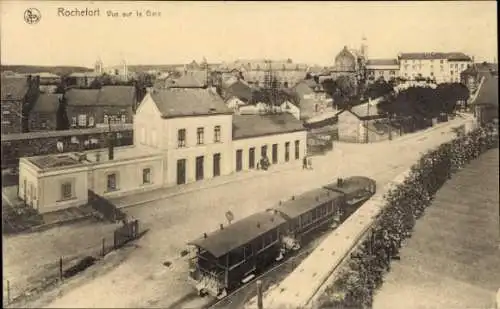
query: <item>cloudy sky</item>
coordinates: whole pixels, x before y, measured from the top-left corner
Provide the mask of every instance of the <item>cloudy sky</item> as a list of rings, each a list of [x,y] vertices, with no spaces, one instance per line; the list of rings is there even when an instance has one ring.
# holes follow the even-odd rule
[[[115,65],[125,58],[129,64],[154,64],[185,63],[194,60],[200,61],[204,56],[210,62],[231,61],[236,59],[261,58],[282,59],[291,58],[296,62],[314,63],[324,65],[332,64],[335,55],[345,45],[355,48],[360,45],[362,36],[366,36],[370,58],[395,57],[400,52],[461,51],[475,56],[476,61],[493,61],[497,53],[497,21],[495,1],[429,2],[260,2],[98,2],[58,1],[36,2],[3,0],[0,5],[1,49],[1,64],[62,65],[92,66],[99,56],[106,65]],[[99,10],[100,17],[68,17],[58,16],[59,8]],[[24,20],[24,13],[27,8],[37,8],[41,13],[40,23],[29,25]],[[131,17],[107,17],[108,9],[121,13],[133,12]],[[159,12],[162,16],[135,16],[136,9],[146,15],[146,11]]]

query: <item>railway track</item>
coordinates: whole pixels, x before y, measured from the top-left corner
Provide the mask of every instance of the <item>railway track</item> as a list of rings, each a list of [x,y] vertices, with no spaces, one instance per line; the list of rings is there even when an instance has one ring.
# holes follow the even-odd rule
[[[206,296],[202,298],[195,292],[184,295],[181,299],[170,305],[167,309],[185,309],[189,308],[210,309],[239,309],[252,297],[256,295],[256,291],[255,282],[260,279],[263,283],[263,289],[267,289],[271,285],[279,282],[299,265],[321,242],[328,234],[334,230],[328,229],[318,233],[315,238],[310,241],[300,250],[295,254],[291,256],[284,261],[274,266],[245,284],[239,287],[220,300],[211,296]]]

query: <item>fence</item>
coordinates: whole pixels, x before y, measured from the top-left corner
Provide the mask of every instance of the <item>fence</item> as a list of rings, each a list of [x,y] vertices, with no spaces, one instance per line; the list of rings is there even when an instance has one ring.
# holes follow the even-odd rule
[[[88,190],[88,197],[89,203],[92,207],[94,209],[103,215],[105,219],[110,220],[108,221],[114,222],[125,219],[126,215],[112,203],[108,200],[97,194],[91,190]]]
[[[127,243],[140,237],[139,224],[139,220],[135,220],[128,222],[124,222],[123,226],[113,229],[111,233],[99,240],[92,246],[79,248],[78,254],[70,257],[66,257],[62,256],[47,265],[36,267],[39,272],[34,274],[27,278],[15,278],[15,282],[4,277],[3,292],[3,302],[4,306],[28,300],[39,293],[59,284],[85,270],[112,251],[121,248]]]
[[[349,256],[347,265],[332,284],[326,288],[325,294],[321,296],[317,305],[321,308],[368,308],[372,307],[374,291],[382,285],[384,273],[390,269],[390,263],[392,259],[397,259],[402,240],[411,236],[411,232],[417,219],[421,216],[425,208],[430,205],[432,197],[451,175],[470,161],[489,149],[498,147],[498,135],[493,127],[486,127],[477,129],[465,135],[459,135],[452,141],[442,145],[437,149],[426,154],[421,158],[420,162],[412,167],[410,176],[403,183],[387,194],[385,207],[377,220],[368,232],[369,237],[357,246],[356,252]]]
[[[117,248],[121,247],[128,242],[138,237],[139,225],[138,219],[130,222],[126,222],[123,226],[119,228],[114,231],[114,247]]]

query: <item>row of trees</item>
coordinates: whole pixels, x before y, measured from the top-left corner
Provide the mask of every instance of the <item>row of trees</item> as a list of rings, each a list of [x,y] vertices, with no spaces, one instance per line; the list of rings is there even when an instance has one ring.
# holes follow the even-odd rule
[[[498,147],[498,136],[492,127],[478,129],[441,146],[437,149],[429,152],[422,157],[419,163],[412,167],[409,177],[400,185],[386,194],[386,204],[379,218],[372,228],[369,235],[351,256],[348,265],[333,284],[326,289],[325,293],[319,300],[318,308],[372,308],[374,293],[382,284],[384,274],[391,269],[391,259],[399,259],[399,253],[403,240],[411,237],[412,231],[417,219],[421,217],[427,207],[431,205],[432,197],[450,176],[470,161],[489,149]]]
[[[386,96],[386,99],[378,105],[379,112],[393,118],[403,117],[430,118],[436,117],[443,113],[450,114],[456,110],[457,102],[463,101],[465,105],[469,96],[469,91],[466,86],[459,83],[452,83],[450,84],[439,84],[436,88],[424,87],[413,87],[403,90],[396,94]]]

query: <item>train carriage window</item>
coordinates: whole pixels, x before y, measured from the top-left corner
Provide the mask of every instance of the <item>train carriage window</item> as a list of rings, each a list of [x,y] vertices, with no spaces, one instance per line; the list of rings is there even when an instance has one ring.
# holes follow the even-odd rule
[[[244,260],[244,250],[243,248],[239,248],[232,251],[229,256],[229,265],[234,265]]]
[[[260,251],[263,247],[263,241],[264,243],[263,237],[259,237],[258,241],[256,242],[255,249],[256,252]]]
[[[253,255],[253,251],[252,246],[251,244],[247,244],[249,245],[245,246],[244,251],[245,255],[245,259],[252,256]]]
[[[315,221],[317,218],[317,210],[319,209],[315,208],[317,209],[313,209],[312,212],[312,221]]]

